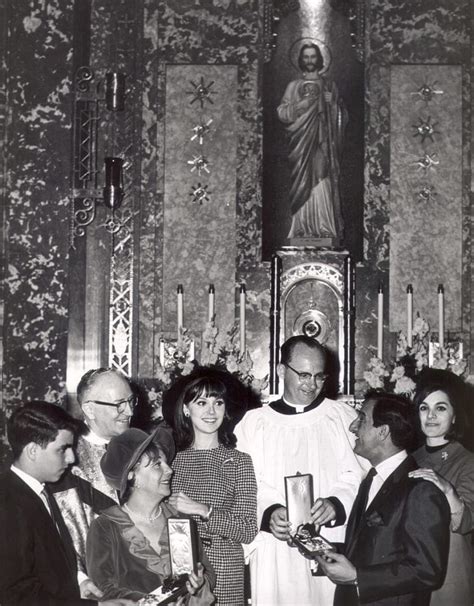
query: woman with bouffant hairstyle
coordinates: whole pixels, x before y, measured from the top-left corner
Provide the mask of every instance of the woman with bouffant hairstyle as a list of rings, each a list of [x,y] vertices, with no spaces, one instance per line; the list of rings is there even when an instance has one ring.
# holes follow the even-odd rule
[[[230,373],[209,367],[199,367],[181,383],[175,400],[166,404],[167,411],[165,415],[172,426],[178,452],[173,463],[172,495],[169,501],[179,512],[193,516],[197,520],[199,532],[206,553],[216,572],[217,580],[214,592],[219,606],[227,606],[244,603],[244,559],[242,543],[250,543],[257,534],[256,481],[250,456],[235,449],[236,440],[232,428],[242,411],[235,399],[240,390]]]

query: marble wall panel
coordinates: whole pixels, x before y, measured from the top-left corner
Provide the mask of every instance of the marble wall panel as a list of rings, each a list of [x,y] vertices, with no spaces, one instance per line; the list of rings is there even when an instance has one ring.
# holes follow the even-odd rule
[[[459,330],[461,325],[462,223],[462,92],[461,66],[392,66],[391,97],[391,176],[390,223],[390,329],[394,331],[406,329],[406,285],[412,282],[414,291],[414,310],[419,312],[436,331],[437,325],[437,288],[440,283],[444,285],[446,296],[445,319],[447,330]],[[427,93],[420,92],[422,86],[428,86]]]
[[[194,0],[160,0],[158,4],[159,10],[159,21],[160,61],[168,63],[231,63],[239,65],[255,60],[259,54],[258,44],[260,36],[258,18],[263,4],[257,0],[206,0],[198,2]]]
[[[163,266],[164,270],[163,323],[168,331],[176,328],[176,287],[180,282],[184,287],[184,324],[192,330],[203,330],[207,317],[207,288],[209,283],[215,283],[217,324],[228,327],[234,320],[235,261],[236,257],[235,224],[237,129],[237,68],[233,66],[192,65],[174,66],[168,65],[166,72],[166,114]],[[204,135],[200,146],[199,137],[193,138],[194,129],[201,124],[209,124],[209,132]],[[200,203],[191,192],[198,187],[207,187],[208,194]],[[209,91],[209,97],[200,102],[196,95],[201,85]],[[200,169],[194,162],[202,155],[208,164]]]
[[[67,332],[68,210],[70,167],[70,135],[71,113],[70,99],[72,48],[72,4],[56,0],[46,3],[32,3],[25,0],[10,3],[8,14],[7,62],[9,119],[6,136],[7,150],[6,170],[8,177],[7,192],[10,202],[8,213],[7,272],[4,333],[5,361],[3,372],[4,398],[8,407],[22,399],[41,398],[53,401],[60,399],[65,392]]]
[[[470,1],[430,0],[420,3],[401,3],[394,0],[367,3],[366,24],[366,157],[364,225],[364,261],[358,264],[356,274],[356,342],[357,346],[356,375],[360,381],[368,359],[376,350],[376,309],[378,284],[382,283],[385,293],[385,320],[384,359],[393,359],[396,334],[389,331],[389,264],[391,239],[389,235],[390,209],[390,72],[392,64],[410,63],[417,64],[462,64],[466,66],[472,63],[471,52],[472,21],[470,17]],[[469,77],[467,68],[463,75],[463,100],[464,158],[462,179],[463,187],[462,207],[463,211],[463,326],[470,326],[470,237],[468,188],[470,169],[469,161],[470,105]],[[364,389],[363,384],[359,382],[358,388]]]
[[[145,2],[144,11],[144,74],[141,123],[142,127],[141,180],[141,221],[139,235],[139,257],[138,304],[138,376],[153,377],[158,350],[158,340],[161,327],[162,267],[162,221],[163,199],[162,166],[164,134],[164,68],[156,66],[156,58],[158,50],[158,10],[155,2]]]

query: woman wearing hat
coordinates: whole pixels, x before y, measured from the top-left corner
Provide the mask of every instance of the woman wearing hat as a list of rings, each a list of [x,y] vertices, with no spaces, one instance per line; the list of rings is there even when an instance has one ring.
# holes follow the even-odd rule
[[[176,510],[162,501],[170,495],[170,483],[172,471],[168,464],[174,456],[174,444],[171,433],[160,427],[151,436],[138,429],[131,428],[111,439],[107,450],[101,460],[101,468],[107,481],[118,493],[120,506],[116,505],[104,510],[100,516],[92,522],[87,539],[87,566],[90,577],[104,593],[104,599],[123,598],[138,600],[162,585],[163,580],[171,574],[170,557],[168,541],[167,518],[177,516]],[[214,574],[205,556],[202,552],[197,574],[192,573],[186,584],[190,606],[208,606],[215,600],[210,589],[214,583]]]
[[[473,555],[472,536],[474,529],[474,454],[466,449],[461,442],[468,437],[468,419],[464,403],[468,400],[465,383],[450,371],[437,369],[427,369],[421,373],[414,401],[418,414],[419,426],[424,437],[424,445],[415,452],[414,456],[420,468],[410,473],[412,477],[422,478],[433,483],[445,494],[451,509],[451,533],[447,573],[442,587],[432,593],[430,606],[443,606],[447,604],[458,606],[472,606],[474,598],[474,581],[472,573]]]
[[[178,511],[192,516],[197,520],[199,533],[206,553],[217,574],[217,580],[214,592],[219,606],[244,605],[244,559],[242,543],[250,543],[258,533],[256,504],[257,486],[252,462],[250,456],[235,449],[236,439],[232,429],[239,411],[233,404],[239,388],[228,373],[202,366],[189,375],[186,384],[174,402],[173,415],[167,415],[173,427],[178,453],[174,461],[173,493],[169,501]]]

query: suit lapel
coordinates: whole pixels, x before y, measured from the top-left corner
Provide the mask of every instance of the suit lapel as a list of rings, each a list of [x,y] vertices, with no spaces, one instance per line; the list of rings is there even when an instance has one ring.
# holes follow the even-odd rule
[[[383,510],[386,499],[393,499],[393,495],[396,495],[398,490],[397,485],[401,482],[406,482],[409,472],[417,467],[416,463],[412,457],[408,456],[392,473],[385,481],[377,494],[369,505],[365,513],[365,519],[374,511]]]
[[[354,549],[360,534],[368,525],[368,519],[378,515],[378,512],[382,512],[386,510],[385,505],[387,501],[391,502],[395,499],[399,491],[399,483],[407,481],[409,471],[417,468],[417,465],[413,457],[408,456],[392,473],[385,481],[379,491],[371,502],[362,516],[359,526],[352,529],[351,536],[347,536],[346,541],[346,554],[349,558]],[[383,520],[383,516],[377,516]]]
[[[29,501],[35,509],[34,516],[37,525],[45,528],[49,536],[49,540],[57,542],[58,547],[62,550],[65,560],[74,576],[77,572],[76,565],[76,558],[75,551],[64,521],[62,523],[69,539],[66,543],[62,538],[58,529],[53,519],[46,509],[41,497],[36,494],[26,483],[17,476],[14,472],[10,471],[10,479],[14,488],[19,494],[20,498],[24,498],[27,502]],[[59,516],[63,519],[59,512]]]

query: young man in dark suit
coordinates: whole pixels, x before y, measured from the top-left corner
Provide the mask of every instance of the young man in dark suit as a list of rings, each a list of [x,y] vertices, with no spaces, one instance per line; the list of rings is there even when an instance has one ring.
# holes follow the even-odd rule
[[[56,502],[49,491],[48,483],[57,481],[74,460],[74,439],[79,424],[60,407],[46,402],[31,402],[15,410],[8,421],[7,430],[14,460],[10,470],[0,476],[0,525],[2,536],[0,542],[0,605],[5,606],[83,606],[97,601],[81,600],[77,579],[77,569],[74,547]],[[103,603],[109,606],[116,604],[133,604],[128,600]]]
[[[448,503],[442,492],[433,484],[409,477],[408,473],[416,468],[416,463],[406,450],[412,444],[415,428],[413,405],[404,397],[372,391],[367,395],[357,418],[349,427],[357,437],[354,452],[368,459],[373,466],[360,488],[349,518],[346,535],[344,555],[337,553],[317,558],[325,573],[337,585],[334,602],[335,606],[349,606],[363,604],[390,606],[429,606],[431,592],[442,584],[446,570],[449,545],[449,531],[450,515]]]

